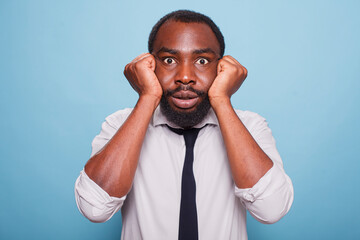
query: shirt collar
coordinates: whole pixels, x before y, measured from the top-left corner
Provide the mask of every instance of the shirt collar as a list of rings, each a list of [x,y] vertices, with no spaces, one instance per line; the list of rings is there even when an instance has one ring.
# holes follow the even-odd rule
[[[153,115],[151,124],[155,127],[159,125],[163,125],[165,124],[171,127],[176,128],[180,128],[180,127],[173,123],[168,121],[167,119],[162,113],[159,105],[155,110]],[[209,124],[218,126],[219,124],[216,116],[215,113],[212,108],[210,108],[208,113],[205,117],[201,122],[194,126],[194,128],[201,128],[206,125]]]

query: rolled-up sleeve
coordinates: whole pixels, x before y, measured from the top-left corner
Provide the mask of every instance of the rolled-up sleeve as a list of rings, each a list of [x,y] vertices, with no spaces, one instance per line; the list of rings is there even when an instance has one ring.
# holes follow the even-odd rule
[[[87,176],[84,170],[82,170],[79,177],[77,179],[75,185],[75,197],[77,206],[81,214],[93,222],[104,222],[110,219],[122,206],[126,196],[120,198],[108,196],[110,195],[100,187]]]
[[[110,196],[109,194],[88,177],[84,170],[82,170],[75,183],[75,197],[77,206],[81,214],[93,222],[104,222],[110,219],[122,206],[126,197],[119,198]],[[91,157],[101,150],[114,135],[130,113],[131,113],[131,109],[123,109],[107,117],[105,122],[102,124],[102,128],[100,134],[96,136],[92,142],[92,150]]]
[[[255,113],[248,112],[249,115],[246,119],[252,120],[244,123],[258,144],[273,162],[273,166],[252,188],[244,189],[240,189],[235,186],[235,195],[240,198],[241,201],[252,216],[260,222],[268,224],[274,223],[281,219],[290,209],[294,198],[294,192],[291,180],[286,174],[284,170],[282,161],[276,147],[275,140],[272,135],[272,133],[265,119]]]
[[[289,210],[293,201],[293,187],[290,178],[280,169],[278,165],[274,164],[272,168],[251,188],[247,189],[240,189],[235,186],[235,193],[241,200],[251,215],[260,222],[268,224],[274,223],[281,219]]]

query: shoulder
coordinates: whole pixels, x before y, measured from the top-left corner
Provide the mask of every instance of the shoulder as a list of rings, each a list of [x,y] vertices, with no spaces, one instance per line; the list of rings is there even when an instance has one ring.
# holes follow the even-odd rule
[[[235,110],[236,113],[240,119],[249,131],[253,130],[260,127],[267,127],[267,123],[266,119],[257,113],[249,111],[237,110]]]
[[[260,115],[257,113],[246,110],[245,111],[241,110],[235,110],[236,113],[240,119],[244,122],[244,121],[249,123],[259,121],[265,121],[265,118]]]
[[[119,110],[111,114],[105,118],[106,122],[110,124],[112,126],[116,128],[119,128],[125,121],[130,114],[132,112],[133,108],[124,108],[126,109]]]

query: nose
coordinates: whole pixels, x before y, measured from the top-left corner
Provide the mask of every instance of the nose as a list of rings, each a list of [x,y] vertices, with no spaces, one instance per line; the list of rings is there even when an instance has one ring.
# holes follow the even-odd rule
[[[184,62],[178,66],[178,68],[176,76],[176,83],[179,84],[186,84],[184,85],[190,84],[194,84],[196,83],[195,76],[194,67],[191,63],[187,62]]]

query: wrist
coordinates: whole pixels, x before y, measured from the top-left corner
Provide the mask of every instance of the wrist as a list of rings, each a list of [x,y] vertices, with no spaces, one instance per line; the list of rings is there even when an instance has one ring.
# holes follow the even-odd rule
[[[232,106],[231,105],[230,97],[226,96],[222,96],[210,97],[209,95],[209,100],[212,107],[215,111],[220,107],[224,107],[224,106],[228,105]]]
[[[145,104],[152,109],[155,110],[157,106],[158,106],[160,102],[161,96],[159,96],[152,94],[141,94],[139,97],[138,104]]]

